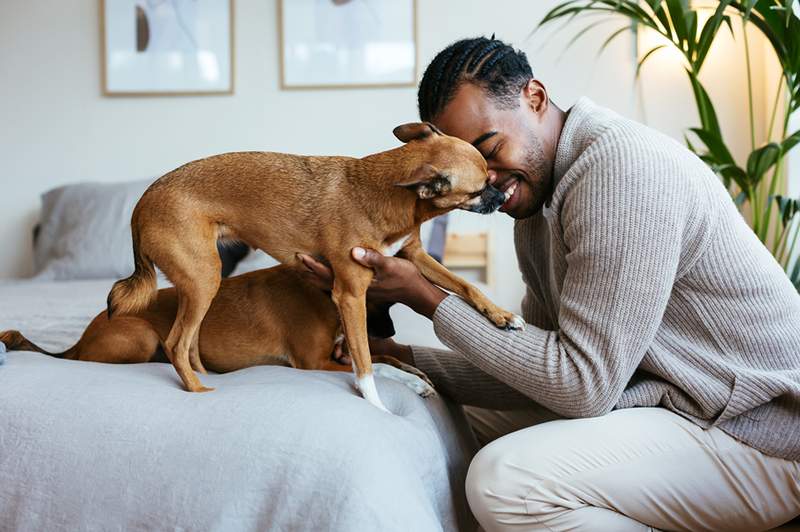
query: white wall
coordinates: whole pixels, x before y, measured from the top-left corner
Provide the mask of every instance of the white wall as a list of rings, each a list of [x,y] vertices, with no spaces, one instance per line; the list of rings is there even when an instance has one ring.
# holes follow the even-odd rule
[[[795,147],[789,156],[788,171],[789,178],[788,189],[788,195],[795,198],[800,198],[800,147]],[[800,112],[796,112],[790,119],[790,125],[789,132],[792,133],[796,131],[800,131]]]
[[[191,159],[225,151],[257,149],[313,154],[362,155],[397,145],[390,132],[396,124],[416,119],[416,94],[413,88],[297,91],[279,91],[275,0],[236,0],[236,94],[232,96],[139,98],[103,98],[100,93],[98,0],[1,0],[0,5],[0,171],[0,278],[31,275],[30,231],[38,215],[39,195],[50,187],[81,180],[118,181],[159,175]],[[656,68],[648,72],[644,114],[640,114],[633,85],[633,39],[627,36],[616,41],[598,60],[596,51],[615,24],[590,34],[562,57],[564,46],[582,25],[574,25],[561,32],[551,28],[529,40],[527,36],[546,11],[558,2],[551,0],[418,0],[420,73],[437,51],[458,38],[492,33],[525,49],[537,76],[548,86],[556,103],[567,108],[582,94],[627,116],[646,119],[652,125],[680,138],[684,127],[697,123],[685,79],[680,69]],[[500,303],[511,307],[519,298],[521,287],[511,240],[511,219],[501,215],[480,218],[475,215],[458,214],[455,225],[465,231],[487,226],[494,227]],[[745,131],[741,107],[741,66],[720,64],[712,96],[721,98],[726,128],[732,131]]]
[[[795,147],[789,156],[788,169],[788,196],[795,198],[800,198],[800,147]],[[800,130],[800,112],[796,112],[790,119],[790,125],[789,132],[791,133]],[[798,246],[793,255],[796,258],[800,257],[800,246]],[[792,261],[790,264],[794,264]]]

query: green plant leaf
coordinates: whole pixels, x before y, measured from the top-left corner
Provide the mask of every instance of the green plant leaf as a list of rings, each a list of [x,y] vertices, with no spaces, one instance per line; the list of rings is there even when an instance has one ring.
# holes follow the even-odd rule
[[[600,56],[605,50],[617,37],[630,30],[632,28],[626,25],[626,26],[620,28],[613,32],[603,43],[598,51],[597,56]]]
[[[738,193],[734,199],[734,202],[737,207],[737,208],[744,204],[745,201],[749,199],[747,194],[743,191],[742,191]]]
[[[715,136],[721,138],[721,131],[714,107],[708,94],[694,73],[687,69],[687,74],[690,79],[702,125],[702,129],[708,131]]]
[[[770,168],[776,164],[782,152],[781,145],[773,142],[765,145],[751,152],[748,158],[746,168],[749,182],[755,187],[760,183],[764,175]]]
[[[587,33],[593,29],[605,23],[609,22],[609,18],[604,18],[588,25],[574,35],[567,44],[561,52],[560,56],[562,56],[582,37]]]
[[[654,47],[647,52],[638,63],[635,73],[635,78],[638,78],[640,76],[640,72],[643,65],[651,55],[660,50],[668,46],[669,45],[663,44]]]
[[[695,56],[695,52],[697,45],[697,39],[698,17],[696,11],[691,10],[686,13],[687,34],[686,45],[686,53],[687,59],[691,62]]]
[[[684,43],[688,40],[688,22],[686,17],[686,13],[688,9],[688,0],[665,0],[670,19],[677,39],[676,43],[682,51],[686,50]]]
[[[671,41],[673,41],[673,34],[670,22],[668,16],[665,11],[661,0],[649,0],[647,3],[653,12],[654,15],[660,24],[663,30],[663,34]]]
[[[790,280],[793,284],[797,291],[800,292],[800,259],[795,261],[794,267],[791,269],[791,273],[789,275]]]
[[[791,134],[781,143],[782,151],[782,155],[784,155],[790,151],[794,147],[800,143],[800,129]]]
[[[731,0],[722,0],[715,11],[714,15],[707,20],[702,29],[697,43],[696,52],[693,62],[695,72],[699,72],[710,49],[712,43],[723,21],[727,20],[729,24],[731,19],[723,14],[730,4]]]
[[[722,137],[719,133],[700,128],[690,128],[689,130],[692,132],[704,143],[708,150],[720,164],[736,164]]]
[[[773,198],[778,207],[778,211],[783,227],[786,228],[792,221],[795,215],[800,214],[800,199],[787,198],[781,195],[778,195]]]

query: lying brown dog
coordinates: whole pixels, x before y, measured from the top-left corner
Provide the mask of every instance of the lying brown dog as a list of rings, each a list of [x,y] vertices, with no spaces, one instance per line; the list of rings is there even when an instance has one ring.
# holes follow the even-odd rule
[[[177,295],[176,318],[163,346],[188,391],[207,391],[192,370],[203,370],[198,349],[198,329],[220,285],[220,260],[215,246],[218,239],[239,240],[264,251],[281,262],[299,264],[298,252],[327,259],[335,276],[332,297],[338,307],[360,390],[369,402],[385,410],[375,390],[366,327],[365,295],[374,271],[355,262],[349,253],[357,246],[386,250],[394,245],[432,282],[463,297],[499,327],[522,327],[522,319],[495,306],[478,290],[443,267],[423,250],[419,237],[420,223],[456,208],[488,213],[498,209],[507,197],[489,185],[487,163],[471,144],[445,135],[427,122],[401,125],[393,132],[406,145],[363,158],[301,156],[262,152],[228,153],[191,162],[161,177],[144,193],[134,210],[131,222],[135,271],[129,278],[116,282],[108,297],[108,316],[126,315],[146,307],[156,295],[155,264],[174,284]]]
[[[329,295],[307,283],[293,267],[281,265],[223,280],[200,328],[199,337],[199,355],[203,366],[215,372],[223,373],[258,365],[285,363],[299,369],[351,371],[351,367],[333,360],[341,356],[342,338],[337,310]],[[167,362],[163,347],[177,312],[177,294],[174,288],[159,289],[155,299],[144,309],[132,314],[108,319],[106,311],[95,317],[76,344],[62,353],[50,353],[33,344],[18,331],[0,332],[0,339],[8,349],[33,351],[67,359],[111,363]],[[423,372],[391,357],[375,356],[372,361],[390,365],[381,369],[380,374],[402,382],[424,397],[434,392]],[[406,374],[398,373],[394,368],[404,370]]]

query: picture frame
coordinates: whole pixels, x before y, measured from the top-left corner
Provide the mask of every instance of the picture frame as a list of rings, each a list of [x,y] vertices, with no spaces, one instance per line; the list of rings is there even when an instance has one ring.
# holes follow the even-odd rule
[[[285,90],[300,89],[334,89],[400,87],[416,87],[418,66],[417,0],[277,0],[277,15],[280,73],[280,87]]]
[[[233,94],[235,73],[234,56],[234,20],[235,0],[99,0],[101,67],[101,91],[104,96],[184,96]]]

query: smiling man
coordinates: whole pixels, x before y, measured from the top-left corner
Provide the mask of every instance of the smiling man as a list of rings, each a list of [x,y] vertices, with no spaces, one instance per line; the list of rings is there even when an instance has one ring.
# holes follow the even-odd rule
[[[519,265],[527,287],[522,310],[528,325],[523,331],[501,331],[462,300],[431,285],[406,261],[360,250],[354,256],[377,271],[370,297],[402,302],[432,319],[437,335],[452,351],[384,343],[373,347],[406,359],[427,373],[442,393],[465,405],[544,412],[554,421],[528,420],[527,427],[493,441],[475,456],[467,477],[467,497],[484,530],[632,530],[663,529],[762,530],[777,526],[800,512],[800,297],[782,270],[746,224],[718,179],[700,159],[674,140],[581,98],[568,112],[558,108],[533,74],[524,54],[498,40],[481,38],[458,41],[438,54],[427,69],[419,87],[420,118],[475,145],[487,159],[493,186],[511,194],[501,210],[516,219],[515,242]]]

